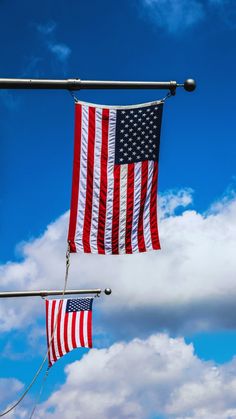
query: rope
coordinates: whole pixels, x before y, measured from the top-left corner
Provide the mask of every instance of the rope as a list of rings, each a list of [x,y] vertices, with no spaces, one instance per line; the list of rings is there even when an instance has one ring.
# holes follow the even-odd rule
[[[31,382],[26,389],[17,402],[15,402],[12,406],[2,413],[0,413],[0,417],[2,417],[7,414],[15,408],[22,401],[29,391],[33,385],[40,373],[48,357],[48,355],[57,326],[59,314],[62,308],[62,301],[60,301],[60,303],[56,320],[53,332],[50,341],[48,345],[48,349],[42,362],[40,366],[36,372]],[[62,295],[62,298],[65,294],[65,293],[67,285],[68,277],[70,262],[70,251],[69,244],[67,249],[66,256],[66,271],[65,276],[64,287]]]
[[[32,419],[35,412],[37,406],[40,400],[45,384],[46,380],[48,376],[49,370],[49,369],[48,367],[45,373],[42,381],[40,390],[38,394],[38,398],[37,396],[34,407],[32,411],[29,419]]]

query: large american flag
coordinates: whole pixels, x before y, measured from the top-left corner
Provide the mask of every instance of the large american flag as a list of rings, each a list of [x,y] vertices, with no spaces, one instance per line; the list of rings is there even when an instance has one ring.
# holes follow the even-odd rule
[[[79,347],[83,347],[92,348],[92,306],[93,298],[81,298],[79,299],[57,299],[45,300],[46,304],[46,325],[48,349],[48,354],[49,366],[51,366],[61,357],[72,350]]]
[[[71,207],[68,240],[71,252],[79,252],[105,254],[128,254],[160,249],[157,220],[157,185],[160,136],[163,101],[132,106],[118,107],[94,105],[80,102],[75,104],[75,135],[72,192]]]

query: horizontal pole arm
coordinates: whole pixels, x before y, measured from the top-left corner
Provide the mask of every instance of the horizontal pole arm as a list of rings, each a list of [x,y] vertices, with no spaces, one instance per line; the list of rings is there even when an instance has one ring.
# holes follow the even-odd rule
[[[39,296],[42,297],[54,295],[59,295],[66,294],[64,295],[73,294],[95,294],[97,295],[102,293],[102,289],[87,289],[85,290],[66,290],[64,293],[63,290],[52,290],[28,291],[14,291],[0,292],[0,298],[25,297]],[[107,295],[110,295],[112,291],[111,290],[110,288],[106,288],[103,292]]]
[[[163,89],[173,91],[175,91],[177,87],[184,87],[184,89],[188,91],[193,91],[196,86],[195,80],[191,79],[186,80],[183,84],[179,84],[175,81],[163,82],[157,82],[153,81],[149,82],[137,81],[95,81],[89,80],[71,79],[59,80],[37,79],[18,79],[0,78],[0,89],[61,89],[70,90],[95,89]]]

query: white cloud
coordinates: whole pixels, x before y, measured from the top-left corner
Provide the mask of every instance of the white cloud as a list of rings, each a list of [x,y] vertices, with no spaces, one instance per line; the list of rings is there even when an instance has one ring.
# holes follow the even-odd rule
[[[148,13],[148,15],[158,26],[168,30],[171,33],[181,32],[186,29],[190,27],[200,21],[204,17],[205,13],[204,8],[202,4],[199,0],[142,0],[142,4],[144,7],[144,11]]]
[[[57,25],[55,21],[50,21],[44,24],[40,24],[36,25],[37,31],[45,35],[48,35],[54,32],[56,28]]]
[[[61,43],[57,43],[49,42],[48,45],[48,49],[55,55],[58,60],[62,62],[66,61],[71,53],[71,49],[65,44]]]
[[[66,382],[43,403],[37,411],[37,418],[54,419],[80,418],[115,419],[127,418],[132,419],[145,419],[160,414],[167,418],[222,419],[236,418],[236,403],[235,399],[236,383],[236,361],[220,366],[210,362],[201,361],[194,353],[192,345],[187,345],[182,338],[174,339],[165,334],[150,336],[147,340],[135,339],[128,343],[117,343],[106,349],[93,349],[79,361],[66,366]]]
[[[22,390],[24,386],[23,383],[18,380],[14,378],[0,378],[0,403],[2,404],[3,402],[8,403],[6,402],[10,401],[13,396],[16,396],[17,393]]]
[[[55,21],[49,21],[44,24],[40,24],[36,25],[36,28],[42,37],[48,50],[53,54],[55,58],[59,60],[62,63],[66,63],[71,53],[71,48],[67,45],[65,43],[59,42],[55,39],[55,34],[57,25]]]
[[[111,287],[114,293],[109,297],[104,297],[96,301],[95,308],[100,311],[100,324],[104,333],[109,331],[109,336],[126,338],[132,336],[144,336],[160,330],[169,330],[173,332],[191,332],[221,328],[236,328],[234,312],[236,293],[235,283],[236,261],[235,257],[236,239],[236,199],[222,200],[215,204],[205,215],[186,209],[179,216],[174,213],[175,205],[186,205],[191,202],[191,193],[184,189],[174,195],[173,191],[161,198],[162,217],[160,223],[161,251],[144,254],[119,256],[83,255],[72,254],[68,288],[100,288]],[[43,236],[22,246],[24,260],[20,263],[8,263],[0,268],[2,289],[62,289],[64,280],[66,241],[68,222],[68,212],[49,226]],[[39,300],[31,298],[23,301],[16,300],[13,308],[10,301],[2,301],[0,308],[0,330],[4,331],[24,327],[34,322],[44,311],[44,304]]]
[[[218,12],[218,18],[226,24],[229,28],[236,29],[236,5],[235,0],[207,0],[203,1],[199,0],[140,0],[142,9],[145,15],[149,17],[157,26],[162,28],[172,34],[181,33],[189,28],[205,19],[209,13],[209,11],[214,11]]]

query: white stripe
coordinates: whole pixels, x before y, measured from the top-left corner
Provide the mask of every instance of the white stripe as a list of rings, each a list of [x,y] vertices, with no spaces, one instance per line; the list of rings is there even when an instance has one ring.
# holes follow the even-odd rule
[[[81,347],[80,336],[80,313],[81,313],[79,310],[77,313],[76,311],[76,315],[75,330],[75,337],[76,345],[77,347]]]
[[[108,153],[107,176],[107,192],[106,213],[105,236],[105,254],[112,254],[112,228],[113,206],[114,179],[114,173],[115,151],[115,145],[116,123],[116,110],[110,110],[109,117],[108,145]]]
[[[144,209],[143,218],[143,222],[144,236],[145,240],[146,250],[153,250],[151,238],[150,221],[150,208],[151,192],[153,175],[154,163],[154,161],[148,161],[148,173],[147,192],[146,199]]]
[[[53,329],[54,335],[53,339],[55,351],[55,354],[57,359],[61,357],[60,356],[58,349],[57,333],[58,325],[58,319],[59,305],[61,300],[56,300],[55,306],[54,319],[54,324]]]
[[[64,333],[65,319],[66,308],[67,302],[69,300],[65,299],[63,301],[61,315],[60,332],[60,336],[61,348],[63,355],[66,353],[64,337]]]
[[[125,164],[120,166],[120,198],[119,219],[119,254],[124,254],[126,250],[125,244],[126,232],[126,225],[127,203],[127,184],[128,168],[128,164]]]
[[[164,100],[160,100],[151,102],[147,102],[138,104],[130,105],[104,105],[85,102],[78,100],[76,103],[83,105],[86,105],[91,107],[102,108],[102,109],[104,108],[112,110],[120,109],[118,110],[127,109],[133,109],[143,107],[149,107],[153,105],[157,105],[164,104]]]
[[[88,311],[84,311],[83,328],[84,345],[86,347],[88,347]]]
[[[82,109],[81,147],[80,166],[80,178],[79,187],[78,206],[77,221],[75,238],[76,248],[76,252],[83,252],[83,242],[82,244],[83,232],[84,221],[85,211],[86,197],[87,181],[87,168],[88,146],[88,132],[89,132],[88,128],[89,110],[88,106],[83,106]]]
[[[134,207],[133,211],[132,232],[131,240],[132,244],[132,253],[136,253],[139,251],[138,248],[138,227],[140,208],[141,193],[142,177],[142,162],[136,162],[134,166]]]
[[[70,351],[73,350],[72,339],[72,322],[73,312],[69,312],[71,313],[68,313],[68,317],[67,334],[68,346]]]
[[[90,244],[92,253],[98,253],[97,243],[98,221],[99,212],[100,192],[100,185],[101,159],[102,137],[102,109],[98,108],[100,109],[96,109],[95,124],[95,138],[94,159],[93,182],[93,196],[92,215],[92,219],[90,237]]]

